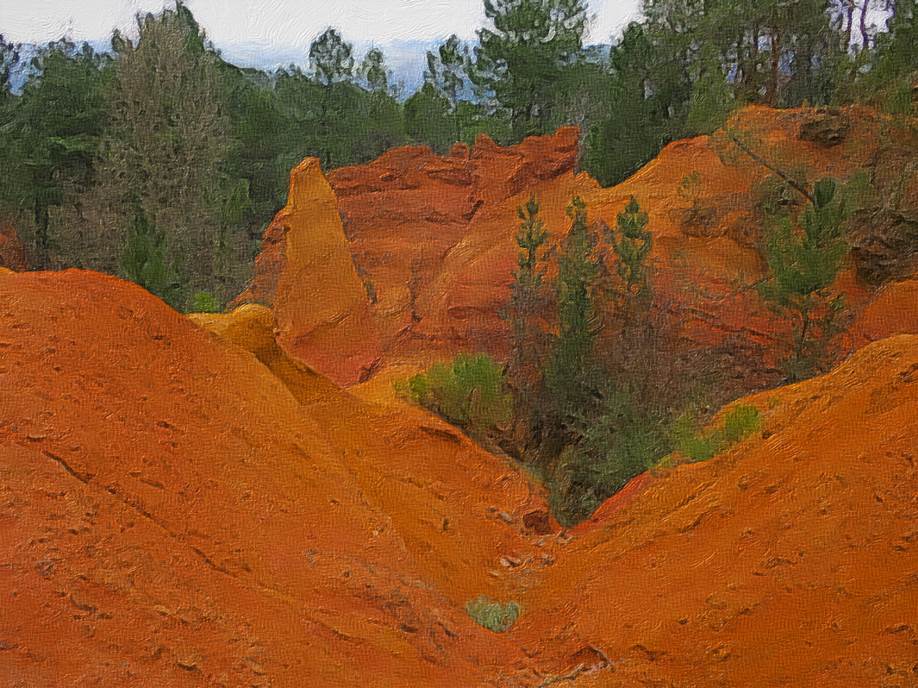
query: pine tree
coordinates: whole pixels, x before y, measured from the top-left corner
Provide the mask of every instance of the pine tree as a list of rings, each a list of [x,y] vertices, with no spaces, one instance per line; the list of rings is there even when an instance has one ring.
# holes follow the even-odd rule
[[[354,61],[352,45],[344,40],[336,29],[329,27],[311,43],[309,50],[309,62],[314,78],[323,88],[320,106],[318,127],[321,133],[321,141],[324,152],[323,165],[329,170],[335,162],[332,150],[337,120],[347,114],[346,108],[333,107],[333,92],[337,85],[350,82],[353,77]]]
[[[385,64],[384,56],[381,50],[374,48],[368,51],[359,69],[359,73],[372,93],[387,93],[389,85],[389,74]]]
[[[545,270],[542,248],[548,235],[539,216],[540,208],[534,194],[526,204],[517,209],[520,225],[515,239],[519,248],[518,266],[511,289],[511,297],[507,316],[511,327],[512,349],[507,371],[508,383],[513,394],[519,438],[524,445],[530,445],[538,442],[538,420],[542,382],[542,369],[546,352],[546,336],[541,325],[540,318],[545,306],[543,281]]]
[[[208,46],[206,38],[186,7],[179,2],[175,9],[137,17],[138,36],[133,42],[117,33],[113,37],[117,66],[112,101],[112,120],[103,144],[103,197],[112,210],[111,233],[123,231],[124,217],[130,217],[138,203],[149,223],[163,233],[167,262],[175,269],[182,293],[173,298],[183,301],[199,290],[219,290],[225,256],[220,255],[223,238],[224,188],[223,168],[231,147],[216,56]]]
[[[544,133],[550,121],[554,100],[554,87],[563,68],[573,60],[581,49],[589,20],[585,0],[484,0],[485,15],[491,26],[478,30],[479,45],[475,50],[475,63],[470,76],[477,87],[510,113],[514,136],[520,138],[526,135]]]
[[[619,307],[626,319],[634,310],[635,306],[647,305],[650,295],[650,288],[646,261],[652,246],[652,234],[647,230],[648,216],[641,209],[636,199],[632,196],[623,211],[618,214],[616,226],[609,239],[616,257],[616,270],[620,283],[618,294]]]
[[[353,75],[354,62],[352,45],[343,40],[342,36],[336,29],[329,27],[311,43],[309,50],[309,62],[315,78],[323,86],[328,87],[337,82],[350,80]]]
[[[435,89],[448,100],[454,128],[454,141],[462,141],[462,131],[460,115],[460,98],[465,82],[465,66],[468,59],[468,50],[462,46],[461,41],[454,33],[444,43],[440,45],[436,53],[428,51],[427,56],[428,69],[425,73],[425,81],[433,85]]]
[[[734,99],[732,90],[725,75],[718,56],[714,50],[709,49],[702,61],[702,73],[699,79],[694,83],[686,121],[686,129],[693,134],[711,134],[724,124],[733,107]]]
[[[761,295],[777,309],[793,318],[791,353],[786,363],[789,380],[796,381],[820,372],[830,356],[829,340],[836,331],[837,321],[844,308],[843,297],[832,292],[831,287],[837,276],[848,248],[842,233],[842,224],[846,214],[844,201],[838,197],[836,181],[827,178],[816,183],[798,230],[789,216],[780,218],[767,240],[765,254],[769,269],[768,279],[760,288]]]
[[[176,296],[174,273],[170,268],[165,245],[166,240],[163,234],[157,231],[138,203],[135,209],[132,225],[127,233],[122,256],[121,267],[124,277],[142,286],[152,293],[162,298],[174,306],[179,305],[173,300]]]
[[[4,170],[3,189],[0,194],[12,196],[14,204],[29,211],[28,236],[34,268],[49,268],[55,263],[56,253],[68,233],[72,235],[79,231],[71,227],[53,226],[51,209],[79,205],[81,196],[93,182],[99,144],[107,116],[104,75],[108,61],[85,44],[81,47],[62,39],[42,47],[32,59],[33,72],[24,87],[22,95],[11,102],[5,125],[3,147],[10,158],[10,167]],[[68,242],[79,248],[81,241]]]
[[[547,389],[553,409],[554,434],[565,433],[575,418],[586,414],[595,392],[593,345],[600,328],[600,321],[594,303],[594,293],[599,272],[598,261],[595,256],[594,241],[588,227],[587,209],[581,198],[574,197],[567,211],[572,223],[558,260],[558,275],[556,284],[558,316],[558,333],[545,376]]]

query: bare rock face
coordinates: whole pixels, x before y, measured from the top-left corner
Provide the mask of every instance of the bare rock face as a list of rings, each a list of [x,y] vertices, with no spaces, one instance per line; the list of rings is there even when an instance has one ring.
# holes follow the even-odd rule
[[[308,158],[292,171],[287,205],[277,216],[265,232],[262,251],[257,259],[254,279],[246,292],[236,299],[237,304],[255,302],[270,305],[275,313],[281,346],[339,384],[352,384],[366,376],[380,355],[375,325],[370,315],[368,290],[356,271],[346,240],[335,195],[322,172],[318,159]]]
[[[0,267],[9,269],[15,271],[22,271],[28,268],[24,247],[15,229],[11,224],[5,223],[0,223]]]
[[[359,271],[371,285],[376,299],[373,310],[385,350],[412,348],[418,340],[426,347],[450,347],[467,336],[486,339],[505,330],[499,315],[516,257],[503,249],[512,249],[517,222],[516,209],[522,196],[574,177],[578,135],[576,128],[563,128],[551,136],[529,138],[516,146],[502,147],[483,134],[472,148],[457,143],[447,156],[439,156],[426,147],[405,147],[392,150],[368,164],[342,168],[331,172],[328,178],[338,198],[350,247]],[[444,276],[453,262],[479,258],[482,252],[497,256],[497,263],[475,266],[474,273],[466,275],[474,284],[449,286],[450,294],[443,294]],[[475,329],[466,328],[467,314],[481,314]],[[500,236],[489,235],[493,219],[501,219]],[[496,242],[491,248],[478,246],[479,234],[484,241]]]
[[[906,213],[886,208],[876,208],[871,211],[858,212],[853,219],[848,239],[852,244],[852,253],[859,273],[868,283],[881,284],[890,280],[903,279],[918,272],[918,220]]]

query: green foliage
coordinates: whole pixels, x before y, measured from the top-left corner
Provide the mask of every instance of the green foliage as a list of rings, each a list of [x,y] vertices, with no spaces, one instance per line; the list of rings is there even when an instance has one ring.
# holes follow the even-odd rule
[[[175,307],[176,303],[175,276],[168,261],[165,244],[166,240],[163,234],[157,231],[142,209],[138,206],[135,211],[133,224],[127,234],[120,267],[125,278],[135,282],[168,302]]]
[[[479,625],[493,632],[500,633],[508,631],[516,622],[520,614],[520,607],[516,602],[512,601],[502,604],[485,596],[480,596],[466,603],[466,610],[469,616]]]
[[[409,379],[406,387],[398,390],[408,395],[410,399],[473,433],[482,435],[494,431],[507,424],[513,415],[512,399],[506,388],[503,369],[499,364],[484,354],[459,354],[451,364],[436,363],[426,371]]]
[[[175,274],[179,292],[170,297],[184,303],[196,290],[222,291],[219,287],[230,280],[227,268],[230,248],[223,216],[228,208],[223,192],[238,193],[238,187],[226,180],[224,165],[231,152],[230,123],[224,108],[221,75],[217,58],[187,8],[180,3],[173,9],[137,17],[137,38],[132,41],[116,35],[112,43],[118,50],[110,103],[111,121],[103,139],[99,196],[109,214],[103,221],[114,230],[139,205],[144,217],[162,234],[165,259]]]
[[[620,294],[620,307],[627,309],[633,303],[646,303],[649,297],[649,286],[646,261],[652,246],[652,234],[647,229],[648,215],[641,210],[636,198],[632,196],[623,211],[618,214],[615,231],[609,233],[609,242],[613,249],[616,257],[616,270],[621,283]]]
[[[565,65],[572,61],[581,49],[588,22],[586,3],[582,0],[484,0],[484,11],[489,24],[478,31],[479,44],[475,49],[475,62],[469,76],[482,94],[493,99],[495,105],[509,112],[515,138],[546,132],[554,105],[554,87]]]
[[[460,97],[466,82],[466,65],[469,59],[468,50],[454,33],[445,42],[441,44],[436,52],[427,51],[427,70],[425,74],[425,83],[429,84],[448,101],[448,108],[453,122],[452,141],[463,141],[462,120],[459,109]]]
[[[656,60],[654,48],[645,25],[633,23],[626,28],[622,37],[611,49],[609,60],[611,84],[607,98],[606,115],[596,122],[589,132],[584,162],[586,169],[604,185],[612,185],[622,181],[652,159],[679,128],[670,123],[670,111],[662,93],[655,92],[650,77]]]
[[[589,515],[608,498],[623,487],[633,478],[654,465],[659,459],[670,451],[671,445],[663,419],[643,409],[623,386],[612,385],[604,392],[601,408],[596,416],[581,417],[578,421],[578,441],[564,448],[554,469],[549,492],[550,506],[558,521],[566,526],[573,525]]]
[[[546,304],[543,281],[546,267],[543,247],[548,235],[540,216],[540,206],[534,194],[526,204],[518,208],[519,228],[515,237],[519,249],[518,266],[511,289],[511,297],[507,315],[510,325],[512,340],[512,351],[507,370],[508,384],[513,394],[516,418],[525,436],[520,438],[524,444],[528,443],[535,430],[540,412],[539,403],[542,369],[547,351],[547,337],[542,328],[540,320]]]
[[[368,51],[359,69],[359,73],[364,80],[369,91],[375,93],[384,93],[388,91],[389,81],[389,74],[385,64],[384,56],[381,50],[374,48]]]
[[[707,432],[700,432],[696,430],[694,419],[690,413],[683,414],[676,423],[673,432],[674,442],[678,452],[694,462],[707,460],[733,446],[758,430],[761,423],[760,414],[757,408],[749,405],[736,405],[724,416],[723,425]]]
[[[426,83],[423,87],[408,99],[405,104],[405,126],[408,136],[417,141],[426,143],[439,153],[446,153],[455,139],[455,124],[450,114],[450,104],[448,98],[437,92],[436,88],[431,83]]]
[[[20,61],[20,52],[21,46],[7,41],[1,33],[0,35],[0,99],[4,99],[10,95],[11,85],[11,75],[12,71]]]
[[[209,292],[196,292],[193,296],[190,304],[189,311],[195,313],[217,313],[223,310],[221,304],[215,295]]]
[[[789,216],[779,217],[767,240],[764,251],[769,270],[768,280],[759,287],[761,295],[778,309],[794,319],[792,350],[786,365],[789,380],[796,381],[820,371],[828,353],[828,341],[835,332],[835,324],[845,306],[842,298],[830,289],[837,276],[848,249],[841,226],[847,214],[843,199],[838,198],[836,182],[830,178],[817,181],[798,229]]]
[[[334,83],[351,79],[353,75],[354,64],[353,51],[352,45],[344,41],[341,35],[335,28],[329,27],[311,43],[309,50],[309,62],[317,81],[324,86],[328,87]]]
[[[875,49],[866,53],[854,66],[860,68],[851,70],[854,83],[851,89],[853,96],[879,106],[891,113],[901,115],[914,115],[916,111],[916,101],[913,95],[913,86],[918,67],[918,7],[915,0],[898,0],[889,3],[891,10],[887,22],[887,31],[877,35]]]
[[[55,234],[51,213],[53,208],[78,205],[80,196],[93,184],[100,139],[107,120],[106,103],[106,74],[108,62],[87,45],[79,46],[62,39],[42,47],[32,61],[33,76],[25,85],[22,95],[7,104],[3,118],[4,151],[0,155],[5,164],[3,187],[0,191],[0,201],[11,216],[25,210],[29,215],[22,224],[35,267],[52,268],[56,252],[67,242]],[[16,52],[12,48],[4,48],[2,61],[11,65]],[[6,74],[8,80],[8,67],[1,67]]]
[[[589,230],[586,206],[579,197],[575,197],[567,210],[572,222],[558,258],[557,298],[558,316],[558,336],[554,344],[552,357],[545,373],[546,386],[551,399],[552,413],[558,431],[562,431],[577,412],[585,408],[593,393],[594,377],[593,343],[600,328],[600,321],[593,297],[599,272],[599,262],[594,253],[594,238]]]
[[[687,133],[698,134],[711,134],[724,125],[734,106],[734,95],[716,55],[707,55],[703,60],[703,73],[693,86],[686,122]]]

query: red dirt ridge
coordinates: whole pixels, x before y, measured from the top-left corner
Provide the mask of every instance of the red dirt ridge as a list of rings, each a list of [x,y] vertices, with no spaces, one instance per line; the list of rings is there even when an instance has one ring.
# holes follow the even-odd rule
[[[0,686],[545,686],[559,683],[578,686],[913,686],[918,670],[918,530],[918,336],[900,336],[872,343],[828,376],[745,399],[763,414],[761,432],[708,462],[667,469],[574,532],[544,535],[525,528],[545,506],[538,492],[506,460],[492,456],[420,410],[361,401],[285,354],[274,340],[275,319],[267,308],[248,304],[231,314],[185,318],[137,286],[92,272],[0,274],[0,562]],[[463,605],[478,594],[519,602],[523,613],[512,631],[497,635],[471,623]]]

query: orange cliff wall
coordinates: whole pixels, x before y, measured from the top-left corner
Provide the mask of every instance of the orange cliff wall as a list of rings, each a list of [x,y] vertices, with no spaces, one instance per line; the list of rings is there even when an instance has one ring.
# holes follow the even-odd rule
[[[632,194],[648,212],[655,241],[651,258],[658,301],[678,321],[681,335],[691,346],[719,347],[751,360],[775,363],[787,324],[761,302],[755,288],[766,270],[758,248],[763,222],[756,210],[756,186],[771,173],[761,165],[726,145],[722,133],[674,142],[629,180],[605,189],[586,173],[577,173],[578,131],[568,126],[549,136],[528,138],[516,146],[500,147],[483,135],[471,149],[458,143],[446,157],[418,145],[393,149],[370,163],[332,170],[321,194],[310,192],[307,184],[320,184],[314,177],[293,171],[291,190],[297,218],[326,217],[331,234],[302,231],[296,279],[287,279],[285,292],[274,298],[275,284],[291,273],[290,260],[284,258],[283,227],[292,226],[288,206],[268,229],[252,288],[244,298],[273,304],[290,350],[344,385],[363,375],[379,356],[384,366],[403,360],[423,361],[464,350],[481,350],[504,356],[508,345],[506,324],[502,317],[517,259],[517,209],[533,193],[538,195],[551,249],[564,237],[570,222],[564,211],[575,194],[585,198],[592,221],[611,225]],[[803,139],[801,132],[819,112],[810,109],[780,110],[751,106],[737,113],[729,126],[755,144],[758,151],[785,168],[804,170],[809,180],[828,175],[844,180],[855,171],[878,163],[887,120],[865,108],[846,108],[847,134],[831,146]],[[322,255],[329,235],[334,235],[335,254],[343,266],[352,257],[356,272],[348,267],[346,288],[333,290],[310,256]],[[856,317],[871,303],[875,290],[856,279],[853,263],[838,280]],[[695,173],[695,186],[687,193],[682,182]],[[894,332],[911,332],[907,317]],[[343,226],[332,216],[335,197]],[[335,371],[339,349],[344,375]],[[316,314],[332,310],[318,319],[322,332],[316,332]]]
[[[236,303],[257,302],[272,306],[275,313],[281,346],[339,384],[351,384],[365,377],[378,360],[379,348],[375,325],[370,315],[367,291],[356,270],[344,235],[335,195],[323,174],[317,158],[307,158],[291,172],[287,205],[278,214],[265,232],[262,251],[257,258],[254,278],[247,290],[236,299]]]
[[[458,337],[459,347],[497,345],[492,335],[505,333],[499,316],[516,261],[515,254],[495,265],[485,262],[466,271],[464,284],[449,284],[449,293],[438,292],[443,272],[453,256],[472,250],[471,258],[477,260],[508,238],[512,245],[517,221],[515,205],[507,201],[532,190],[540,193],[552,185],[572,183],[578,152],[578,131],[566,126],[550,136],[528,138],[517,146],[501,147],[482,134],[471,149],[458,143],[448,156],[439,156],[427,147],[400,147],[367,164],[338,169],[329,174],[329,180],[337,195],[354,260],[372,283],[377,300],[374,309],[387,349],[427,349],[445,346],[453,348]],[[467,247],[467,238],[489,217],[504,217],[510,235],[495,240],[495,246]],[[430,319],[444,315],[443,310],[457,331],[427,328]]]

